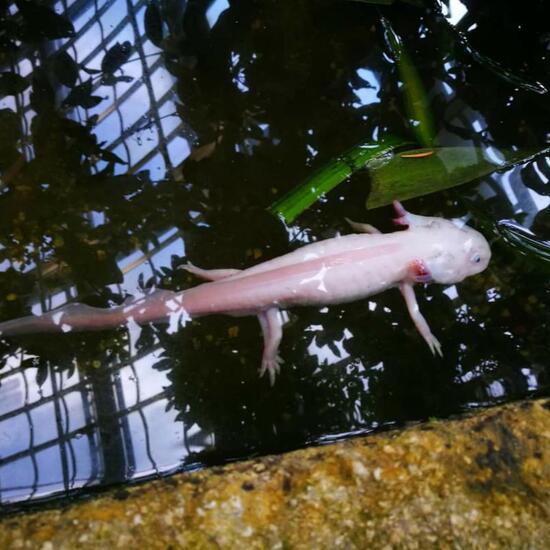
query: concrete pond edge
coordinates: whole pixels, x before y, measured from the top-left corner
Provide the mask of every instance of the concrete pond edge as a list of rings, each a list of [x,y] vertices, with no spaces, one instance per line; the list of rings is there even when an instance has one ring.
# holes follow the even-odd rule
[[[550,548],[550,399],[534,399],[500,406],[455,419],[426,422],[406,428],[305,449],[182,474],[129,487],[117,488],[91,498],[47,509],[6,516],[0,520],[0,548],[39,548],[43,550],[83,548],[118,548],[139,546],[147,548],[385,548]]]

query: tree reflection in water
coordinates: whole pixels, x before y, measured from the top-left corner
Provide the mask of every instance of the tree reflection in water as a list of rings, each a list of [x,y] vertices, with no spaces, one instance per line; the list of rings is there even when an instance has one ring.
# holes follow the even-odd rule
[[[343,218],[365,219],[368,174],[358,174],[302,215],[293,227],[285,227],[265,210],[270,203],[332,157],[364,138],[376,139],[386,131],[408,134],[398,76],[382,39],[377,10],[360,2],[207,2],[135,4],[131,11],[124,2],[60,4],[59,16],[34,1],[10,10],[17,16],[1,20],[0,188],[0,314],[3,320],[42,311],[76,300],[106,308],[152,286],[179,291],[198,282],[177,267],[188,259],[204,267],[246,267],[312,241],[347,231]],[[444,344],[445,358],[434,360],[415,332],[397,290],[361,302],[323,309],[305,308],[289,312],[281,351],[286,363],[274,389],[257,376],[262,341],[255,318],[210,317],[198,320],[172,335],[161,325],[84,334],[38,335],[3,341],[0,398],[0,496],[8,503],[84,487],[288,449],[331,438],[549,391],[547,343],[550,299],[546,267],[495,240],[494,259],[488,272],[455,287],[429,287],[419,292],[420,305]],[[441,144],[482,146],[490,155],[507,146],[542,146],[547,138],[545,97],[507,81],[471,56],[439,11],[401,4],[383,9],[408,45],[429,93]],[[411,210],[449,217],[473,215],[471,222],[490,229],[487,220],[514,219],[547,240],[549,160],[541,158],[471,185],[413,201]],[[493,13],[464,2],[466,29],[471,47],[525,76],[524,59],[533,78],[546,74],[540,11],[498,6],[507,17],[501,25],[518,36],[515,42],[493,33]],[[371,223],[391,231],[387,209],[368,213]]]

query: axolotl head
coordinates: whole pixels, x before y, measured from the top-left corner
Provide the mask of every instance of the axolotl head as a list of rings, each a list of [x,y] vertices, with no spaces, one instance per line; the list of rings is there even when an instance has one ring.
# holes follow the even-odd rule
[[[401,204],[396,201],[394,207],[398,216],[394,221],[400,225],[407,225],[410,231],[416,233],[426,246],[427,252],[417,266],[419,275],[415,278],[419,282],[436,282],[442,284],[450,284],[459,282],[468,277],[482,272],[487,266],[491,257],[491,250],[488,242],[482,234],[468,226],[459,227],[451,221],[443,218],[419,216],[406,211]]]

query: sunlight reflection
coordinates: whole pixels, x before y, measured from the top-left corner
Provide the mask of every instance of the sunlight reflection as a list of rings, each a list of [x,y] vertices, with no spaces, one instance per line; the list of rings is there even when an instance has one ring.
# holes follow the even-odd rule
[[[353,89],[354,94],[356,95],[359,101],[352,103],[353,108],[358,108],[377,103],[380,103],[379,93],[380,89],[380,84],[375,74],[371,69],[361,68],[356,71],[358,75],[367,85],[363,87]]]
[[[499,381],[494,381],[488,386],[487,391],[491,396],[496,398],[501,397],[504,395],[505,391],[503,384]]]
[[[459,295],[457,291],[456,285],[453,285],[448,287],[443,290],[443,293],[448,296],[451,300],[455,300]]]
[[[538,380],[536,375],[531,368],[522,368],[521,370],[522,374],[526,377],[527,381],[528,390],[533,391],[537,389],[539,385]]]
[[[343,337],[339,340],[334,340],[329,344],[319,345],[317,335],[312,339],[307,349],[309,355],[317,357],[318,365],[332,365],[350,357],[350,356],[344,347],[344,341],[354,338],[352,332],[346,328],[343,332]],[[323,329],[322,325],[310,325],[306,330],[306,332],[321,332],[322,334]]]
[[[222,13],[227,10],[230,6],[228,0],[214,0],[206,10],[206,17],[210,28],[214,27]]]
[[[459,0],[449,0],[448,8],[447,18],[451,24],[455,25],[459,23],[463,17],[467,14],[468,10],[466,6]]]

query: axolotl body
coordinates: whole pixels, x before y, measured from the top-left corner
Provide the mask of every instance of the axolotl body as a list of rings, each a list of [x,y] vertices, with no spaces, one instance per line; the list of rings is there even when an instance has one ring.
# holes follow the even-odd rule
[[[80,304],[71,304],[42,315],[25,317],[0,323],[0,335],[7,336],[36,332],[102,330],[126,324],[156,322],[166,320],[176,327],[192,318],[213,314],[226,314],[236,316],[257,315],[263,332],[264,346],[260,374],[268,373],[272,384],[282,361],[277,353],[283,332],[280,309],[308,305],[321,306],[358,300],[397,286],[404,297],[411,318],[432,352],[441,354],[441,347],[418,307],[413,288],[414,283],[456,283],[485,269],[491,257],[490,245],[479,232],[467,226],[459,227],[452,222],[442,218],[419,216],[408,212],[395,201],[396,223],[408,227],[406,230],[383,234],[369,224],[349,222],[357,233],[315,242],[284,255],[243,270],[231,269],[204,270],[190,264],[183,266],[190,272],[209,281],[193,288],[178,293],[164,290],[157,290],[148,295],[117,307],[103,309]]]

